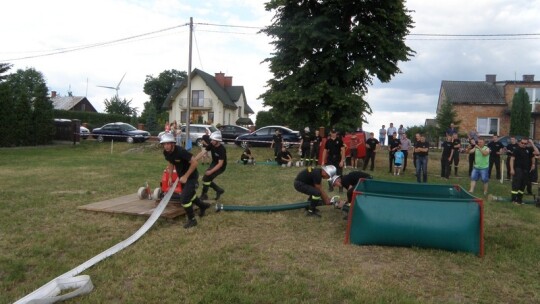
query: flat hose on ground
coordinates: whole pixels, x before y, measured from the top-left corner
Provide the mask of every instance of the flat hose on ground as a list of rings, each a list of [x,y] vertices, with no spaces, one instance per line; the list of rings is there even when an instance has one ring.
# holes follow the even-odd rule
[[[222,210],[225,211],[238,211],[261,212],[266,212],[283,211],[299,209],[305,208],[310,206],[310,202],[302,202],[300,203],[287,204],[281,205],[259,206],[246,206],[230,205],[216,204],[216,211],[218,212]]]
[[[131,245],[150,229],[157,220],[167,205],[173,194],[179,179],[177,179],[166,194],[144,225],[132,235],[123,241],[95,256],[89,260],[73,269],[57,277],[33,292],[15,302],[15,304],[30,303],[53,303],[65,300],[84,294],[91,292],[93,285],[88,275],[77,275],[85,270],[112,255]],[[60,295],[65,290],[74,290],[68,293]]]

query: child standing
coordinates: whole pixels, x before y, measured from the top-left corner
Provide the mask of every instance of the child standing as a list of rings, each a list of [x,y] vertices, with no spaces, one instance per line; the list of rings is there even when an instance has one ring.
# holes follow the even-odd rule
[[[394,175],[400,175],[400,173],[404,159],[404,153],[400,150],[402,149],[398,148],[395,153],[394,156]]]

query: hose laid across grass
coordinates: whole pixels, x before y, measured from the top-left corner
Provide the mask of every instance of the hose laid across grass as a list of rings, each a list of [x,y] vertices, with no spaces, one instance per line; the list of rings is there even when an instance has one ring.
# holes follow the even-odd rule
[[[310,206],[310,202],[302,202],[300,203],[287,204],[281,205],[259,206],[248,206],[230,205],[216,204],[216,212],[222,211],[238,211],[261,212],[268,212],[283,211],[299,209],[305,208]]]

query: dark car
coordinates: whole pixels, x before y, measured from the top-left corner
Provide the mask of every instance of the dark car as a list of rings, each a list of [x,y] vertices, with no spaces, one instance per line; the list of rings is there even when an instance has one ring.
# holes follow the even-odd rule
[[[244,127],[239,126],[235,125],[224,125],[220,127],[220,128],[222,136],[224,142],[234,142],[235,139],[239,136],[243,134],[247,134],[250,133],[250,130]]]
[[[102,142],[105,140],[111,140],[126,141],[129,143],[140,142],[144,142],[150,137],[150,133],[146,131],[136,129],[136,128],[129,124],[120,122],[110,123],[105,125],[100,128],[96,128],[92,130],[92,136],[100,142]]]
[[[276,130],[280,130],[283,140],[285,146],[288,147],[292,145],[298,145],[301,139],[299,131],[294,131],[286,127],[280,126],[267,126],[259,129],[251,133],[238,136],[235,140],[235,144],[244,147],[248,144],[253,147],[270,147],[272,143],[274,134]]]

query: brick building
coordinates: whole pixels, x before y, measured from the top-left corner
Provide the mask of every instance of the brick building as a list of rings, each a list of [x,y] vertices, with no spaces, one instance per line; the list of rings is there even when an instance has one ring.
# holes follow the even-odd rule
[[[531,115],[531,128],[530,134],[533,139],[540,140],[540,81],[534,81],[534,75],[523,75],[522,80],[506,81],[496,81],[496,75],[486,75],[485,81],[442,81],[439,96],[437,107],[437,112],[439,112],[443,102],[447,100],[451,102],[459,120],[461,120],[459,127],[459,132],[463,134],[476,128],[478,132],[481,136],[489,136],[494,133],[500,136],[509,135],[510,123],[510,113],[513,96],[520,88],[525,88],[528,94],[533,107]]]

